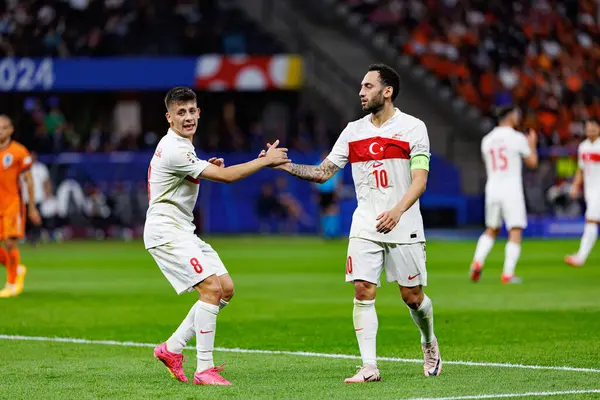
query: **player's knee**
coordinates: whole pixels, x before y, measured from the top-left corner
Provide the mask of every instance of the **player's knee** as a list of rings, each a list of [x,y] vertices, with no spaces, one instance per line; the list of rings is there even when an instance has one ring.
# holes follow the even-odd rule
[[[209,302],[219,301],[222,298],[223,292],[221,284],[218,278],[214,274],[199,284],[199,289],[201,295],[201,299],[211,300]]]
[[[509,231],[509,241],[516,243],[521,243],[522,239],[522,229],[518,228],[514,228]]]
[[[494,239],[498,236],[500,229],[498,228],[487,228],[485,232],[486,234],[487,235]]]
[[[417,309],[420,305],[423,299],[423,293],[419,287],[414,288],[405,288],[401,289],[401,293],[403,300],[408,307],[412,309]]]
[[[233,284],[226,284],[221,286],[222,292],[221,299],[227,302],[229,302],[232,298],[234,296],[235,292]]]
[[[17,240],[13,239],[6,239],[4,243],[7,251],[11,251],[15,249],[17,249],[18,244]]]
[[[371,300],[375,299],[376,293],[376,285],[369,282],[363,281],[354,281],[355,291],[355,298],[358,300]]]

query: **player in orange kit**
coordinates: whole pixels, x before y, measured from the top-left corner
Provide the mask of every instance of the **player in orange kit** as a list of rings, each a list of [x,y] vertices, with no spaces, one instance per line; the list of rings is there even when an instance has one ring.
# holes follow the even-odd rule
[[[32,160],[28,150],[22,145],[12,140],[11,137],[14,130],[12,123],[9,117],[5,115],[0,115],[0,263],[7,268],[7,283],[0,292],[0,298],[5,298],[17,296],[23,291],[26,268],[20,264],[20,255],[18,247],[18,241],[23,238],[26,219],[24,214],[25,207],[21,197],[20,178],[22,173],[28,188],[29,198],[34,198],[33,178],[29,170]],[[35,206],[35,202],[29,202],[28,216],[35,225],[40,223],[40,216]]]

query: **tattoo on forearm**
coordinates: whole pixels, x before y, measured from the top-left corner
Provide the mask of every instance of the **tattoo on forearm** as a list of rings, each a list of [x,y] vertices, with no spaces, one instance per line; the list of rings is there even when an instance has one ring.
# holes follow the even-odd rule
[[[290,164],[290,169],[289,173],[302,179],[315,182],[323,182],[327,180],[333,176],[340,168],[334,164],[330,161],[326,159],[318,166],[307,165],[301,164]]]

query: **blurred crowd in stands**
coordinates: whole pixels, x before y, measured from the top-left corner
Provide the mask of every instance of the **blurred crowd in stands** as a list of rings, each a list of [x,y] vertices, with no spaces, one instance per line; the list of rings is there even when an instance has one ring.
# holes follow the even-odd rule
[[[581,121],[589,117],[600,117],[599,75],[600,71],[600,43],[599,6],[596,0],[342,0],[350,10],[363,16],[363,21],[374,27],[376,31],[387,35],[391,43],[416,59],[422,65],[467,102],[479,108],[484,114],[491,115],[494,107],[514,103],[519,104],[525,112],[524,128],[533,128],[542,133],[540,145],[569,144],[574,136],[582,137]]]
[[[155,93],[155,101],[138,96],[125,95],[107,101],[104,105],[85,104],[77,98],[65,98],[55,95],[45,97],[29,96],[24,99],[22,112],[12,115],[16,127],[15,138],[28,148],[42,154],[74,151],[89,152],[133,151],[152,150],[167,130],[168,124],[164,116],[165,112],[160,93]],[[260,102],[251,94],[240,94],[220,101],[218,96],[208,96],[207,109],[201,103],[201,116],[198,134],[194,137],[195,145],[206,152],[223,151],[249,151],[257,153],[268,143],[278,139],[289,148],[305,152],[329,149],[343,128],[341,121],[327,122],[316,112],[307,107],[296,107],[293,94],[290,99]],[[249,103],[254,103],[251,108],[245,106]],[[63,106],[62,100],[69,104]]]
[[[101,56],[143,54],[187,54],[191,55],[207,53],[234,54],[268,54],[281,51],[280,45],[245,17],[230,0],[182,0],[163,1],[143,0],[5,0],[0,3],[0,56],[18,56],[23,57],[46,56],[62,57],[75,56]]]

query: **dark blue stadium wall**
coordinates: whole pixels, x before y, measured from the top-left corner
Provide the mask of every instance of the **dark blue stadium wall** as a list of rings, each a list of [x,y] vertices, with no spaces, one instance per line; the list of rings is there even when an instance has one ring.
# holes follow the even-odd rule
[[[199,200],[197,207],[202,216],[202,231],[213,233],[231,233],[258,232],[259,223],[256,213],[256,202],[262,186],[265,182],[275,182],[279,177],[287,180],[287,189],[302,205],[312,224],[305,226],[299,225],[299,232],[314,233],[318,231],[318,210],[316,202],[314,184],[290,177],[286,173],[270,170],[264,170],[244,180],[230,185],[219,184],[207,181],[201,183]],[[147,179],[147,168],[153,153],[123,153],[95,154],[65,153],[54,155],[44,155],[40,157],[41,161],[51,166],[53,177],[57,184],[66,179],[73,179],[83,185],[93,184],[105,191],[109,191],[113,185],[123,182],[133,183],[132,187],[143,188]],[[428,188],[422,199],[422,209],[449,209],[454,212],[456,225],[464,225],[467,221],[467,200],[461,193],[460,177],[456,168],[439,157],[432,156]],[[352,214],[356,206],[356,199],[352,196],[342,201],[341,207],[344,233],[349,231]],[[246,162],[256,155],[239,153],[231,154],[218,153],[216,154],[198,154],[207,158],[213,156],[223,157],[228,165]],[[320,152],[308,153],[290,152],[290,158],[297,163],[317,164],[320,160]],[[343,171],[345,184],[352,185],[351,169],[348,165]]]

